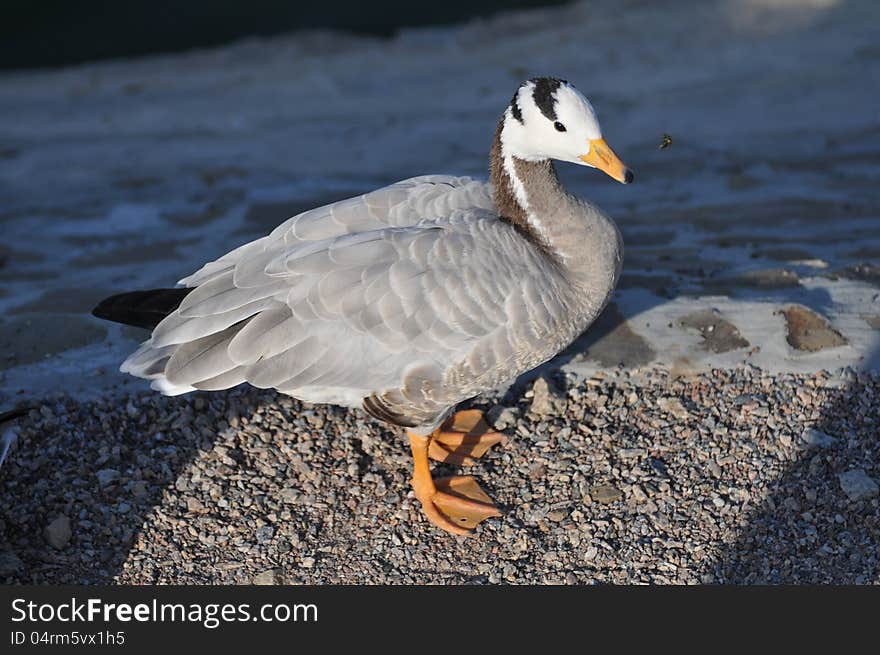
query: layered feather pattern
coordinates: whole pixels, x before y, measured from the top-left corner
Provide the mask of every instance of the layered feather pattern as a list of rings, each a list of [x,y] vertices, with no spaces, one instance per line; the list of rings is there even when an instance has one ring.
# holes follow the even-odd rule
[[[360,406],[368,396],[414,425],[434,424],[451,406],[547,359],[576,335],[578,327],[567,308],[572,290],[563,274],[508,224],[498,220],[488,185],[465,178],[427,176],[404,181],[365,195],[307,211],[286,221],[267,236],[236,249],[180,281],[192,289],[177,309],[156,326],[150,339],[123,364],[122,370],[151,380],[165,393],[227,388],[243,382],[275,388],[305,400]]]

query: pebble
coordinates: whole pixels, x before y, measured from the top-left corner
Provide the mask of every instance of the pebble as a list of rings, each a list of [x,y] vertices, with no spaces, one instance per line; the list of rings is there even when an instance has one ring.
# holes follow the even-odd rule
[[[119,477],[119,472],[114,469],[100,469],[95,474],[101,487],[106,487],[113,483]]]
[[[648,498],[644,491],[640,485],[636,484],[631,487],[631,493],[633,498],[637,503],[641,503],[645,502]]]
[[[670,414],[676,418],[682,420],[689,418],[690,414],[684,407],[678,398],[663,397],[657,400],[657,405],[662,411]]]
[[[188,512],[196,514],[199,514],[205,511],[205,508],[201,501],[193,497],[189,496],[185,498],[185,500]]]
[[[273,568],[262,572],[253,577],[252,584],[264,586],[271,585],[281,585],[285,584],[283,572],[281,569]]]
[[[564,413],[567,404],[567,400],[564,394],[556,385],[554,381],[549,378],[543,376],[536,379],[532,387],[532,402],[530,408],[531,412],[539,416],[556,415]]]
[[[142,481],[136,481],[132,486],[131,491],[135,499],[142,500],[146,498],[148,494],[147,487],[146,483]]]
[[[496,405],[487,412],[486,417],[487,421],[497,430],[504,430],[516,424],[517,414],[514,408]]]
[[[265,543],[271,541],[274,535],[275,529],[271,526],[262,526],[256,530],[255,534],[256,540],[260,543]]]
[[[801,438],[809,447],[818,448],[828,448],[834,446],[837,441],[835,438],[820,430],[812,428],[808,428],[801,434]]]
[[[880,488],[876,482],[862,469],[853,469],[838,475],[841,488],[851,501],[859,501],[877,496],[880,492]]]
[[[606,504],[615,502],[623,497],[623,493],[615,487],[610,485],[598,485],[590,489],[590,496],[597,502]]]
[[[47,525],[44,532],[44,535],[48,543],[54,548],[61,551],[70,541],[72,534],[71,523],[69,518],[64,515],[60,515]]]

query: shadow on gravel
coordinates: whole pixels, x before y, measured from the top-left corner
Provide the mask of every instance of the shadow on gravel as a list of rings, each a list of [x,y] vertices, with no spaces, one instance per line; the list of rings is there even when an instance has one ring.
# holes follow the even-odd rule
[[[63,583],[110,584],[119,575],[147,517],[161,506],[164,490],[176,486],[182,492],[180,476],[200,450],[211,450],[219,433],[249,419],[268,395],[233,391],[216,394],[164,399],[161,403],[140,403],[136,397],[120,412],[112,399],[105,402],[96,413],[83,412],[85,405],[69,401],[66,406],[45,404],[21,420],[21,436],[13,454],[0,469],[0,487],[3,491],[3,501],[0,505],[0,581],[27,584]],[[216,421],[202,411],[208,405],[224,407],[226,420]],[[187,554],[171,547],[172,560],[164,564],[185,567]],[[228,467],[230,476],[235,473],[233,465]]]
[[[870,398],[876,398],[880,379],[865,375],[853,375],[844,387],[833,392],[813,421],[808,416],[805,425],[812,425],[816,432],[808,433],[811,443],[803,441],[797,455],[774,485],[768,497],[747,518],[739,538],[722,551],[719,565],[708,575],[723,583],[750,584],[791,584],[814,583],[854,584],[876,583],[880,574],[880,500],[875,482],[880,479],[880,407],[871,404]],[[880,355],[880,349],[865,359],[867,368],[874,371]]]

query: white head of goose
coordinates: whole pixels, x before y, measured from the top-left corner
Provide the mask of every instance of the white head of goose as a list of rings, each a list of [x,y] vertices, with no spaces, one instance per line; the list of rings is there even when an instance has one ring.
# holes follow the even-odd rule
[[[499,511],[470,475],[433,480],[428,458],[466,467],[504,437],[490,430],[477,410],[453,411],[459,403],[510,380],[555,356],[591,324],[608,300],[619,274],[623,248],[614,222],[594,206],[567,193],[557,179],[551,158],[597,168],[624,184],[633,176],[604,142],[592,105],[570,83],[550,77],[523,82],[500,120],[491,151],[490,182],[440,175],[414,177],[357,197],[306,211],[283,222],[269,235],[239,247],[180,281],[178,288],[124,293],[104,300],[93,312],[96,316],[149,329],[152,335],[121,365],[121,370],[152,381],[152,387],[168,395],[229,388],[245,382],[308,401],[358,407],[384,422],[407,429],[414,460],[413,489],[431,523],[461,536]]]

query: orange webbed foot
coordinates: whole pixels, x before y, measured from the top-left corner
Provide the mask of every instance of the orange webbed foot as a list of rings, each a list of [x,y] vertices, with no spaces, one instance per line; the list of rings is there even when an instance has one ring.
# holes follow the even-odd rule
[[[475,464],[477,459],[481,457],[494,445],[506,442],[507,438],[504,434],[493,431],[486,422],[481,411],[472,409],[458,412],[448,419],[432,437],[428,452],[430,458],[439,462],[462,466],[469,466]]]
[[[426,436],[409,433],[414,465],[412,484],[414,492],[430,522],[449,533],[462,536],[470,534],[485,519],[502,515],[490,498],[472,476],[452,476],[434,480],[431,475],[429,456],[444,462],[462,464],[471,463],[481,456],[493,445],[505,439],[504,435],[490,431],[477,410],[457,413],[451,420],[432,435]]]

